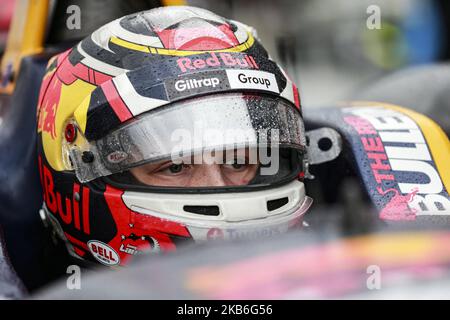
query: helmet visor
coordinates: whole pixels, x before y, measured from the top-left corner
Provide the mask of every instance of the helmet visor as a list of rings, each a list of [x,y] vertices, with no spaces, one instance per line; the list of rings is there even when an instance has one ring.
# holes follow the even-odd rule
[[[205,96],[179,102],[151,111],[132,120],[100,139],[80,145],[70,147],[69,154],[78,179],[82,182],[130,170],[139,181],[152,185],[172,186],[172,182],[157,183],[139,179],[138,171],[159,172],[164,169],[166,173],[176,174],[186,165],[202,165],[204,169],[220,168],[223,172],[236,172],[244,167],[248,170],[241,174],[234,184],[247,184],[257,176],[276,174],[280,167],[275,162],[280,159],[280,153],[285,155],[288,149],[301,154],[305,148],[305,139],[303,121],[299,112],[292,104],[282,99],[259,94],[228,93],[226,94]],[[159,166],[161,170],[155,171]]]

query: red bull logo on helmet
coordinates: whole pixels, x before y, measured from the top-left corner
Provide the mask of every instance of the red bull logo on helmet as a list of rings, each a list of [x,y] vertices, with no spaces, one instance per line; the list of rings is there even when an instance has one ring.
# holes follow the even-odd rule
[[[232,67],[237,66],[250,69],[259,69],[259,66],[251,55],[244,54],[240,54],[239,56],[228,53],[210,53],[209,57],[203,59],[201,58],[194,59],[190,57],[185,57],[177,59],[177,64],[181,71],[184,73],[190,70],[200,70],[209,67]]]

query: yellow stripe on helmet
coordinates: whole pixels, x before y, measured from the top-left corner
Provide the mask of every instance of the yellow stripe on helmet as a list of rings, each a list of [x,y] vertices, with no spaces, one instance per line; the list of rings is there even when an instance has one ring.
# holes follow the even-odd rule
[[[122,47],[129,49],[146,53],[155,53],[160,55],[183,56],[187,56],[191,55],[200,54],[213,51],[213,50],[202,51],[184,50],[179,50],[160,48],[156,48],[137,44],[121,39],[117,37],[111,37],[110,42]],[[249,31],[247,40],[243,43],[237,46],[230,48],[226,49],[214,50],[214,52],[242,52],[250,48],[254,43],[254,38]]]

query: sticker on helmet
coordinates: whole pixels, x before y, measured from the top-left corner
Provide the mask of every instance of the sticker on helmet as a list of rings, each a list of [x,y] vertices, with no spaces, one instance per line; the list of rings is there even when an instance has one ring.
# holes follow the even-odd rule
[[[93,257],[101,263],[108,266],[118,265],[120,262],[120,258],[116,251],[111,247],[108,245],[100,241],[94,240],[90,240],[87,244],[90,251]]]
[[[128,236],[122,236],[122,241],[120,246],[119,251],[131,255],[136,255],[141,254],[146,252],[149,253],[156,253],[160,252],[161,248],[159,241],[153,237],[149,236],[139,236],[132,234]]]
[[[278,94],[280,93],[276,79],[274,74],[268,72],[256,70],[241,70],[228,69],[222,70],[203,71],[166,80],[165,85],[166,91],[168,96],[171,101],[186,97],[207,93],[230,91],[234,89],[251,90],[259,90]]]
[[[263,71],[249,70],[226,70],[227,75],[230,85],[231,89],[251,89],[269,91],[274,92],[278,94],[280,93],[276,79],[274,74],[267,72]]]
[[[119,163],[125,160],[128,156],[129,155],[125,152],[121,151],[115,151],[107,155],[107,158],[108,162],[115,164]]]
[[[242,68],[260,69],[254,58],[250,55],[239,53],[220,53],[218,54],[214,53],[210,53],[209,57],[203,59],[201,58],[193,59],[189,57],[184,57],[177,60],[177,64],[181,71],[181,72],[185,73],[189,70],[196,70],[211,67],[218,67],[222,66],[229,67],[233,67],[237,66]]]
[[[219,240],[227,239],[231,240],[244,239],[254,239],[270,237],[276,235],[286,232],[287,225],[279,226],[257,229],[224,229],[212,228],[207,231],[206,236],[206,240],[212,240],[221,239]]]
[[[195,88],[199,88],[204,86],[206,87],[210,87],[214,88],[219,85],[220,81],[218,78],[208,78],[204,79],[200,79],[200,80],[195,79],[179,80],[175,82],[175,89],[180,92],[183,91]]]
[[[224,70],[216,70],[214,71],[203,71],[167,80],[165,83],[167,94],[170,100],[174,100],[190,96],[207,93],[218,91],[225,91],[231,89]]]

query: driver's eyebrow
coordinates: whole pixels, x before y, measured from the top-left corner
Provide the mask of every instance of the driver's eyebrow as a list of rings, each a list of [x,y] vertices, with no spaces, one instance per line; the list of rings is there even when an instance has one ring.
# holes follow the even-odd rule
[[[226,157],[222,160],[224,161],[224,164],[227,159],[226,156],[227,157],[229,153],[233,153],[233,155],[234,159],[238,159],[238,164],[239,163],[241,164],[250,164],[249,161],[251,157],[251,152],[253,152],[251,149],[247,148],[243,149],[237,149],[226,151],[224,155],[222,156]],[[239,160],[242,160],[240,159],[244,159],[244,162],[242,163]]]
[[[239,149],[225,150],[212,150],[211,155],[216,161],[220,160],[219,164],[225,164],[228,159],[229,161],[230,155],[234,159],[244,159],[244,162],[241,164],[246,164],[250,157],[250,153],[251,151],[247,148],[243,149]],[[204,164],[204,153],[199,153],[197,154],[193,154],[187,155],[183,157],[172,160],[173,164],[180,163],[186,164],[199,165]],[[170,160],[164,162],[165,163],[172,161]]]
[[[148,163],[143,165],[142,167],[146,169],[148,171],[152,173],[156,171],[162,167],[163,166],[171,162],[170,160],[166,160],[162,161],[154,163]],[[139,168],[138,166],[137,168]]]

